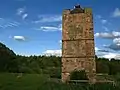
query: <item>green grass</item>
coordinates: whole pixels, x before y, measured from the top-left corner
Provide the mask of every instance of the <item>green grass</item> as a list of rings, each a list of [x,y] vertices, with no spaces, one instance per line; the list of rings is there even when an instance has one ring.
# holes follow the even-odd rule
[[[6,73],[0,73],[0,90],[120,90],[120,88],[119,87],[115,87],[109,84],[97,84],[93,85],[85,84],[66,84],[62,83],[59,81],[56,80],[58,79],[52,80],[54,79],[50,79],[48,75],[36,74],[23,74],[21,78],[20,76],[18,79],[18,74]]]
[[[44,85],[44,81],[45,83],[48,77],[47,75],[32,74],[23,74],[21,78],[20,76],[18,79],[18,75],[15,74],[3,73],[1,74],[0,75],[0,90],[38,90],[38,89],[43,83]]]

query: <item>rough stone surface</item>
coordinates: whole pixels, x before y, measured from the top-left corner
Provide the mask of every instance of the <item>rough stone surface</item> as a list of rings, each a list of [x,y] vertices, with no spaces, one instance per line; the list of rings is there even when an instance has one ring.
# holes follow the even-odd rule
[[[63,11],[62,22],[62,29],[63,27],[62,34],[62,81],[64,82],[70,79],[70,74],[74,69],[80,70],[84,69],[85,70],[90,81],[90,82],[94,82],[95,80],[96,67],[95,62],[95,56],[94,43],[94,39],[93,22],[92,9],[90,8],[84,8],[84,12],[72,13],[72,14],[69,12],[74,11],[69,9]]]

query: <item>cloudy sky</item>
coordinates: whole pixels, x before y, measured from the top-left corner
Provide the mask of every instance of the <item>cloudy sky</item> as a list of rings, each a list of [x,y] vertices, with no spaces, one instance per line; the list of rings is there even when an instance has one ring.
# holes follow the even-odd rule
[[[62,35],[61,33],[62,29],[61,24],[62,26],[62,11],[65,9],[72,9],[74,5],[79,3],[81,6],[86,7],[90,7],[93,9],[94,23],[95,46],[95,50],[97,55],[101,57],[112,58],[119,58],[120,56],[119,52],[120,50],[120,5],[120,0],[70,0],[0,0],[0,42],[4,43],[7,46],[11,49],[17,54],[24,55],[33,55],[48,54],[52,54],[61,55],[61,41]]]

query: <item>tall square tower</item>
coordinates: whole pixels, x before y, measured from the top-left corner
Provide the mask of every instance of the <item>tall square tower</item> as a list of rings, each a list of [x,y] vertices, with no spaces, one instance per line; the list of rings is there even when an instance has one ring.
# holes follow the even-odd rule
[[[62,34],[62,80],[63,82],[69,80],[70,78],[70,73],[75,70],[85,70],[90,81],[96,79],[94,78],[96,70],[95,58],[94,41],[93,21],[92,9],[90,8],[84,8],[84,9],[79,6],[81,5],[77,5],[72,9],[65,10],[63,11],[62,22],[62,29],[63,27]]]

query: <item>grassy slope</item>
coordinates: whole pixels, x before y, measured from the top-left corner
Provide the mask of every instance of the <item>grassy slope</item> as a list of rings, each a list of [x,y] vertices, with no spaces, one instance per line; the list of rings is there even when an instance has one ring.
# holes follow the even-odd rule
[[[70,85],[59,83],[61,82],[56,82],[48,79],[50,78],[46,75],[30,74],[25,74],[21,77],[19,77],[19,79],[17,74],[3,73],[1,73],[0,76],[0,90],[120,90],[120,89],[116,89],[116,88],[110,85],[102,84],[91,85],[91,86],[87,84],[86,85],[84,84],[80,84],[76,85],[70,84]]]
[[[26,74],[21,77],[18,78],[18,75],[6,73],[7,74],[0,74],[0,90],[38,90],[38,89],[47,79],[46,80],[47,76],[46,75],[42,75],[32,74]]]

